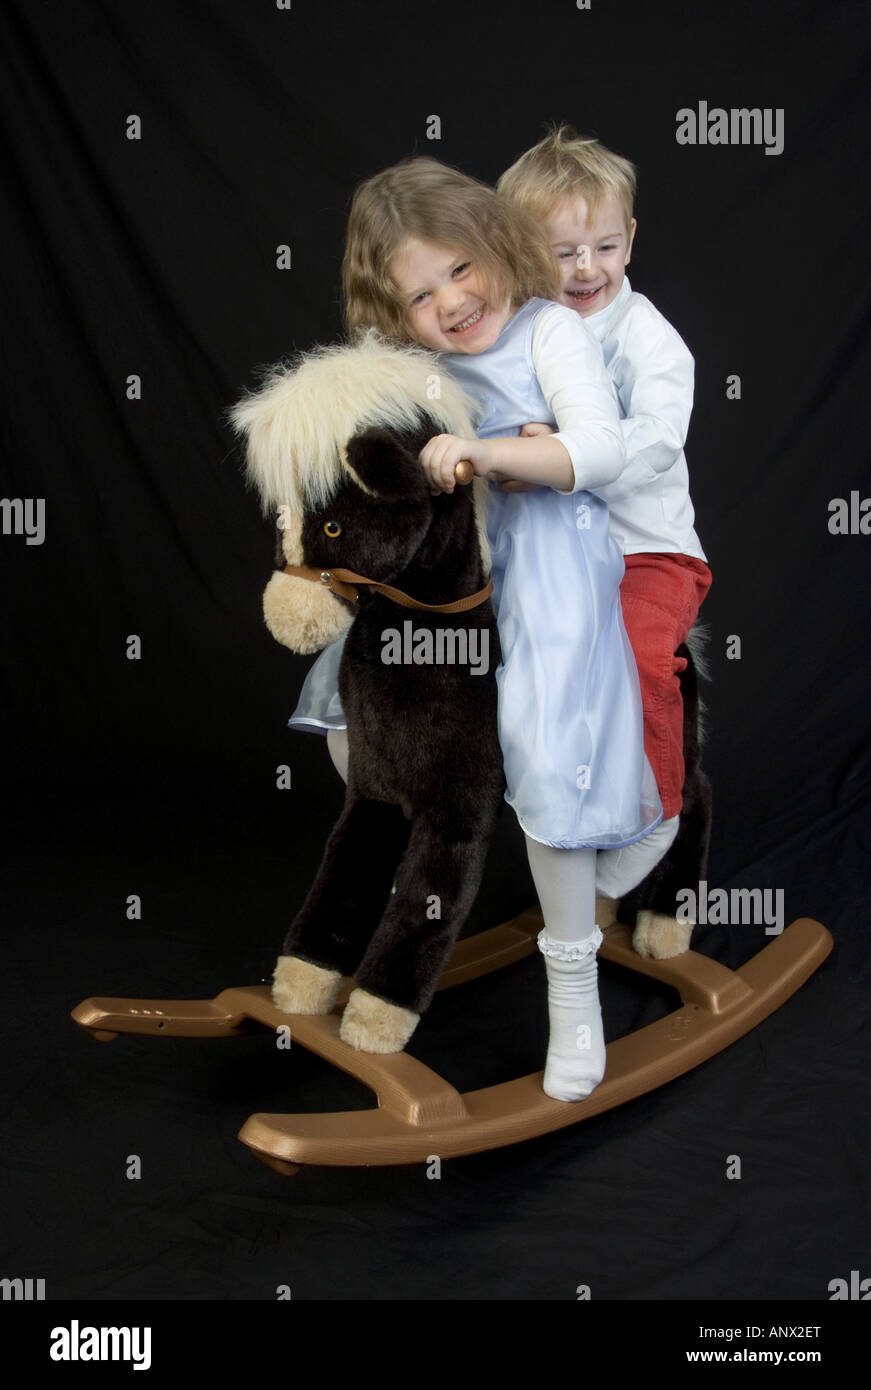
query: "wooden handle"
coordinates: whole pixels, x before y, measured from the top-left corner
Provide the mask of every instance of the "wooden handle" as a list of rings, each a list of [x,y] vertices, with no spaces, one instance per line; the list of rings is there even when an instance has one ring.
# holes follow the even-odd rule
[[[467,460],[462,460],[455,466],[455,478],[456,482],[462,485],[467,485],[471,483],[474,476],[474,472],[473,465]]]

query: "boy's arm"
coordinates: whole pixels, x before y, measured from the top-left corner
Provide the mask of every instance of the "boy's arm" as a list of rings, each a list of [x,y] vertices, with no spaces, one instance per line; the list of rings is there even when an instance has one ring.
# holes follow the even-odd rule
[[[567,451],[572,465],[573,480],[555,489],[568,494],[583,489],[597,491],[617,479],[625,466],[625,449],[615,390],[607,371],[598,341],[568,306],[552,305],[538,315],[533,331],[532,356],[539,385],[557,423],[557,432],[549,438],[560,441]]]
[[[626,467],[614,482],[592,489],[606,502],[615,503],[623,500],[670,468],[679,457],[685,445],[693,403],[694,359],[680,336],[665,320],[653,321],[640,317],[626,342],[621,368],[625,375],[619,391],[627,413],[621,424],[626,450]]]

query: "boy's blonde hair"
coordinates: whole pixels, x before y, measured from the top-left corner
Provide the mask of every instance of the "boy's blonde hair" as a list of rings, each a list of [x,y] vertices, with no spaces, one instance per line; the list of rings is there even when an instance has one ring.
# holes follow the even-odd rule
[[[558,264],[535,221],[522,209],[509,204],[487,185],[430,157],[410,157],[364,181],[356,190],[350,210],[342,270],[346,323],[351,336],[371,326],[398,343],[415,341],[406,324],[406,309],[390,270],[391,261],[403,243],[412,238],[458,248],[480,264],[490,297],[519,305],[534,296],[557,300],[561,284]]]
[[[579,195],[585,198],[590,219],[595,218],[603,202],[611,195],[616,197],[624,215],[627,235],[632,218],[636,187],[636,170],[631,162],[610,150],[594,138],[581,137],[571,125],[564,124],[551,128],[545,139],[522,155],[499,179],[496,186],[498,193],[513,205],[527,212],[539,223],[551,214],[556,206]]]

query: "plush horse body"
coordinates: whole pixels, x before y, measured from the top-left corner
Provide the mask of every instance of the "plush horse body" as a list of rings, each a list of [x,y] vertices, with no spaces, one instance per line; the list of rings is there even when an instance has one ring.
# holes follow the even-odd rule
[[[338,680],[348,731],[349,760],[346,798],[310,891],[288,931],[274,974],[273,1000],[288,1013],[330,1013],[345,975],[357,977],[341,1022],[341,1038],[366,1052],[401,1051],[429,1002],[479,887],[488,841],[505,790],[496,721],[497,629],[486,582],[490,562],[483,517],[487,486],[479,481],[433,497],[417,455],[436,433],[473,434],[468,401],[424,350],[392,348],[370,333],[357,345],[317,350],[276,373],[232,412],[235,429],[247,436],[248,472],[259,490],[264,511],[278,510],[280,564],[264,592],[264,617],[275,638],[299,652],[314,652],[348,631]]]

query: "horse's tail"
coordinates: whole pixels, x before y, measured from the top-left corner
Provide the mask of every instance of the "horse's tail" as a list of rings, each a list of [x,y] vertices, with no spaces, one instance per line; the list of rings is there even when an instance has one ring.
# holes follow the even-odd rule
[[[686,667],[679,675],[683,708],[683,730],[685,779],[700,766],[702,747],[705,741],[707,709],[700,693],[700,681],[710,682],[709,654],[710,630],[706,624],[696,621],[685,642],[677,650],[676,655],[685,659]]]
[[[686,667],[679,677],[684,710],[683,725],[685,770],[682,808],[678,836],[673,847],[674,868],[671,877],[684,879],[682,886],[689,886],[706,877],[711,833],[712,800],[711,783],[701,764],[702,748],[705,740],[707,710],[700,692],[700,681],[711,682],[709,658],[710,628],[697,620],[677,653],[686,659]]]

